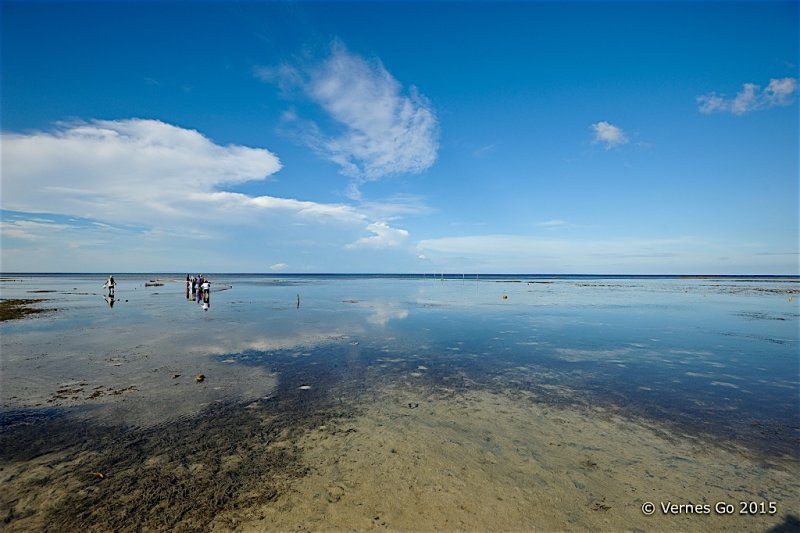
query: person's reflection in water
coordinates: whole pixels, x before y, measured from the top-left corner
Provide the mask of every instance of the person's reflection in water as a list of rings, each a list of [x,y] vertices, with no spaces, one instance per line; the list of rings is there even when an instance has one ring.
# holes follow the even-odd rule
[[[106,302],[109,306],[111,308],[113,308],[115,302],[115,298],[112,296],[105,296],[104,298]]]

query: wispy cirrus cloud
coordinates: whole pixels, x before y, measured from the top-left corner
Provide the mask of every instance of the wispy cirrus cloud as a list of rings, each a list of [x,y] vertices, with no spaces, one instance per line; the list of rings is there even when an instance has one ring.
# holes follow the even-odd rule
[[[410,215],[424,215],[429,214],[434,211],[426,202],[422,196],[411,194],[405,194],[401,193],[377,200],[371,201],[362,201],[357,204],[359,209],[373,219],[388,221]]]
[[[16,220],[4,220],[0,221],[0,230],[3,236],[28,241],[40,241],[44,239],[46,235],[51,235],[69,228],[69,224],[61,224],[50,221],[45,221],[33,219],[20,219]]]
[[[607,150],[628,143],[628,138],[620,127],[613,125],[606,121],[601,121],[590,125],[595,134],[593,141],[595,143],[604,143]]]
[[[482,157],[495,151],[495,150],[500,143],[498,140],[497,142],[493,142],[488,144],[483,145],[473,150],[471,155],[476,158]]]
[[[561,227],[567,225],[566,221],[559,219],[553,219],[551,220],[544,221],[534,224],[538,227],[551,228]]]
[[[722,243],[691,236],[646,239],[640,238],[612,238],[604,239],[582,238],[551,238],[523,235],[492,234],[488,235],[472,235],[420,240],[416,248],[418,257],[427,259],[439,269],[454,272],[525,272],[538,273],[549,272],[572,273],[691,273],[706,272],[735,274],[744,265],[756,271],[766,271],[773,273],[796,270],[796,257],[787,256],[782,263],[767,270],[765,261],[756,256],[767,245],[747,243]]]
[[[298,137],[319,153],[340,167],[341,173],[352,178],[349,196],[356,198],[360,197],[358,185],[387,176],[408,173],[419,173],[431,167],[437,159],[439,131],[438,119],[430,101],[412,85],[406,89],[394,78],[377,58],[369,60],[348,51],[342,43],[335,41],[331,46],[330,55],[320,62],[310,65],[299,66],[283,65],[256,68],[254,73],[259,79],[277,85],[284,95],[290,95],[295,88],[306,98],[318,105],[343,131],[336,133],[325,131],[317,122],[302,118],[295,111],[284,115],[286,123],[295,127]]]
[[[767,109],[778,106],[786,106],[791,104],[797,89],[797,82],[795,78],[788,77],[779,79],[771,79],[766,87],[762,89],[759,85],[752,83],[745,83],[737,94],[731,98],[713,92],[697,97],[698,110],[702,113],[707,114],[727,112],[736,115],[740,115],[759,110]]]

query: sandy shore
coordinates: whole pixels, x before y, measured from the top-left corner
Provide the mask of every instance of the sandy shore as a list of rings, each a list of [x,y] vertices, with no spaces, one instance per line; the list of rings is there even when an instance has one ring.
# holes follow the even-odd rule
[[[257,531],[386,529],[403,531],[452,530],[468,531],[603,530],[761,531],[794,521],[800,505],[800,468],[795,460],[766,461],[747,449],[725,449],[711,442],[671,435],[657,424],[624,418],[603,410],[546,405],[519,391],[489,392],[481,389],[448,393],[397,382],[363,394],[358,402],[337,403],[325,394],[302,400],[314,390],[300,390],[285,402],[260,401],[244,405],[223,406],[167,425],[116,435],[101,427],[51,426],[56,443],[42,436],[3,461],[0,480],[4,488],[0,503],[6,530],[172,530]],[[710,505],[709,514],[664,514],[661,503]],[[775,502],[776,514],[740,515],[742,502]],[[734,505],[734,514],[724,516],[714,511],[718,501]],[[657,506],[652,517],[641,512],[646,501]]]
[[[282,530],[344,530],[355,529],[497,531],[608,530],[761,531],[781,524],[800,508],[800,488],[797,463],[763,464],[743,450],[739,453],[723,450],[710,443],[674,439],[649,426],[597,411],[583,412],[531,403],[524,394],[505,395],[476,392],[448,397],[393,387],[355,419],[336,427],[320,427],[307,433],[299,442],[310,471],[275,501],[240,516],[243,531]],[[776,515],[739,515],[740,501],[776,501]],[[663,514],[660,503],[711,505],[711,514]],[[713,509],[718,501],[735,505],[735,515],[719,515]],[[641,512],[644,502],[654,502],[657,511],[650,517]]]

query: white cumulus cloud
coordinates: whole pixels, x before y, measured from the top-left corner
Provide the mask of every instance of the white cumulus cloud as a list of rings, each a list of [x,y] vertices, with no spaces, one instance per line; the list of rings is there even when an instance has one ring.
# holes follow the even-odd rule
[[[779,79],[771,79],[767,86],[762,89],[759,85],[752,83],[744,83],[742,88],[734,97],[730,98],[712,92],[696,98],[698,109],[701,113],[708,114],[720,112],[728,112],[738,116],[751,112],[778,106],[785,106],[791,104],[797,88],[797,82],[795,78],[788,77]]]
[[[2,134],[2,194],[0,208],[12,214],[2,220],[4,267],[25,270],[40,268],[86,270],[114,260],[120,269],[177,268],[202,261],[232,270],[270,264],[277,270],[283,263],[265,262],[279,245],[286,262],[306,270],[315,268],[314,263],[299,265],[297,259],[307,250],[327,249],[332,254],[354,248],[393,248],[408,237],[408,232],[374,220],[388,220],[399,215],[425,212],[420,199],[403,197],[367,205],[316,202],[302,199],[247,194],[234,190],[239,183],[264,181],[282,167],[277,157],[266,149],[217,144],[199,132],[155,120],[129,119],[125,120],[97,120],[60,124],[49,131],[22,133],[7,132]],[[68,249],[83,248],[81,255],[69,254]]]
[[[591,125],[591,128],[595,131],[594,143],[604,143],[607,150],[629,142],[622,129],[605,121],[601,121]]]
[[[793,78],[785,78],[781,79],[771,79],[770,82],[763,92],[764,99],[770,104],[775,105],[788,105],[791,101],[792,96],[796,90],[797,86],[797,81]]]
[[[3,209],[25,212],[51,213],[99,219],[106,222],[146,224],[166,226],[203,220],[209,222],[240,222],[258,212],[274,212],[312,219],[363,222],[367,218],[349,205],[329,204],[268,196],[251,196],[222,189],[241,183],[266,179],[282,168],[278,158],[265,149],[232,145],[219,146],[198,132],[153,120],[129,119],[114,121],[96,121],[60,125],[55,131],[26,134],[7,133],[2,135]]]
[[[393,228],[384,222],[376,222],[368,225],[365,229],[373,234],[371,236],[363,237],[354,242],[347,245],[348,249],[364,248],[381,249],[390,248],[399,246],[405,242],[409,234],[407,230],[397,228]]]
[[[83,123],[61,124],[55,131],[26,134],[7,133],[2,135],[3,208],[18,211],[66,214],[115,222],[138,222],[168,218],[199,218],[202,213],[192,210],[193,203],[221,187],[267,178],[281,168],[278,158],[267,150],[240,146],[219,146],[196,131],[182,128],[154,120],[131,119],[114,121],[97,120]]]
[[[433,165],[437,157],[439,130],[438,120],[431,104],[413,85],[406,89],[392,76],[378,59],[368,60],[350,52],[339,42],[334,42],[329,56],[321,62],[304,68],[297,68],[285,65],[259,68],[254,72],[259,79],[276,84],[284,94],[289,92],[287,87],[296,86],[309,99],[320,106],[344,131],[334,133],[325,132],[315,121],[301,120],[293,112],[286,117],[302,130],[300,137],[325,157],[340,166],[342,173],[355,179],[356,187],[351,187],[351,196],[358,197],[357,184],[380,179],[385,176],[406,173],[420,173]]]

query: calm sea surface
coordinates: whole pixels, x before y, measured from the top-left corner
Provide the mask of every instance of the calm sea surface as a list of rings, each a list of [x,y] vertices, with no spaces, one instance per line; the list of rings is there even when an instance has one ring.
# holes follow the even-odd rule
[[[687,433],[696,432],[751,444],[771,453],[797,453],[800,434],[798,348],[800,284],[796,278],[674,278],[506,276],[426,277],[208,275],[213,283],[208,311],[185,296],[183,276],[159,274],[118,275],[115,305],[104,298],[102,275],[4,275],[0,287],[2,298],[43,299],[35,305],[56,311],[1,324],[2,368],[0,398],[4,413],[33,412],[58,406],[77,410],[104,400],[87,394],[107,376],[122,376],[133,390],[146,390],[147,378],[165,365],[179,366],[185,358],[233,367],[274,375],[280,391],[306,391],[318,394],[342,379],[357,383],[366,371],[383,380],[412,380],[434,388],[517,388],[536,392],[546,401],[603,405],[663,421]],[[52,398],[70,380],[86,382],[79,398],[68,405]],[[216,399],[262,394],[249,381],[233,382]],[[123,374],[133,360],[140,371]],[[165,285],[145,287],[145,282],[157,279]],[[149,409],[146,396],[138,409]]]

